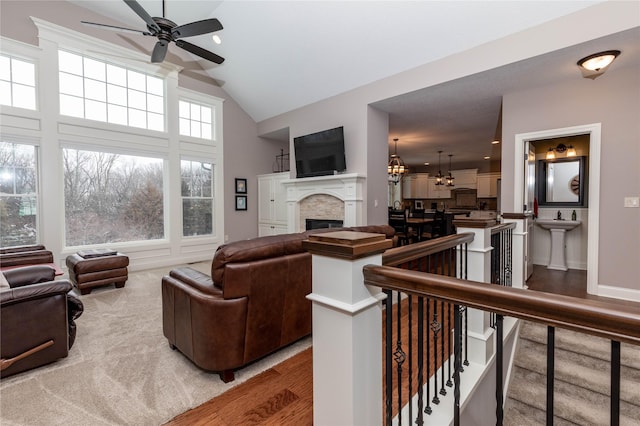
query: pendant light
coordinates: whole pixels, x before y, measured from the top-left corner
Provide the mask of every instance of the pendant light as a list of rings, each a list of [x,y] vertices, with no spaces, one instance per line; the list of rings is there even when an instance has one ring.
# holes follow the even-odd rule
[[[454,181],[455,178],[452,176],[451,169],[451,157],[454,155],[450,154],[449,155],[449,170],[448,175],[446,178],[446,186],[451,187],[455,186],[453,181]]]
[[[439,158],[438,173],[435,177],[436,181],[435,180],[435,185],[444,185],[443,178],[443,176],[441,172],[441,153],[443,152],[441,149],[439,152],[438,150]]]
[[[397,154],[397,144],[398,138],[393,139],[395,144],[394,149],[394,154],[391,155],[388,164],[388,181],[396,184],[400,181],[402,177],[408,170],[403,161]]]

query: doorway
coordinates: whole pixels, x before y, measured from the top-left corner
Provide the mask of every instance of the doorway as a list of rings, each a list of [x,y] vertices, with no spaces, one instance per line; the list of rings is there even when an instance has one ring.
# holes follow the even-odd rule
[[[580,135],[589,135],[588,194],[591,201],[589,205],[589,218],[587,230],[587,293],[592,294],[598,294],[598,273],[599,209],[600,169],[601,123],[546,130],[528,133],[516,134],[514,161],[515,168],[514,173],[514,211],[518,211],[524,206],[528,206],[533,200],[529,199],[531,186],[530,177],[528,148],[531,142],[540,140]]]

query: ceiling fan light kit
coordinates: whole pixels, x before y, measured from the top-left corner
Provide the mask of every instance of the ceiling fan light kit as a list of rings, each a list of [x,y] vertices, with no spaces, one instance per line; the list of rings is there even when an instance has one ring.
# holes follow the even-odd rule
[[[174,42],[176,46],[181,48],[206,60],[219,64],[223,63],[225,59],[218,55],[205,49],[181,39],[187,37],[191,37],[218,31],[223,29],[222,24],[215,18],[197,21],[182,25],[178,25],[172,21],[164,17],[165,13],[165,4],[163,0],[163,17],[151,17],[141,5],[135,0],[123,0],[146,24],[148,31],[143,31],[97,23],[81,21],[83,24],[100,28],[123,32],[141,34],[145,36],[155,36],[158,40],[155,45],[151,55],[151,63],[158,63],[163,62],[166,56],[170,42]]]

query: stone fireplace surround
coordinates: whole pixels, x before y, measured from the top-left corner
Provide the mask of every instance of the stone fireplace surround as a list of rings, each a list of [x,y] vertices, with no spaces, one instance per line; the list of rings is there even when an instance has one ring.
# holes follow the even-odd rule
[[[287,215],[288,232],[292,233],[304,231],[306,218],[312,219],[316,217],[301,217],[300,203],[308,197],[322,194],[331,196],[336,198],[344,203],[344,210],[343,217],[339,217],[340,213],[336,211],[333,219],[343,220],[345,227],[366,225],[366,212],[363,206],[363,200],[365,177],[356,173],[283,180],[283,184],[286,189]]]

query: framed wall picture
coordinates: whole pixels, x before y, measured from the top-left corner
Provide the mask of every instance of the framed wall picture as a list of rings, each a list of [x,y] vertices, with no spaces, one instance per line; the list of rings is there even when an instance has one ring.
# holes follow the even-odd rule
[[[247,179],[239,178],[235,178],[235,192],[239,194],[246,194],[247,192]]]
[[[246,211],[247,209],[247,196],[243,195],[236,195],[236,203],[235,210],[240,211]]]

